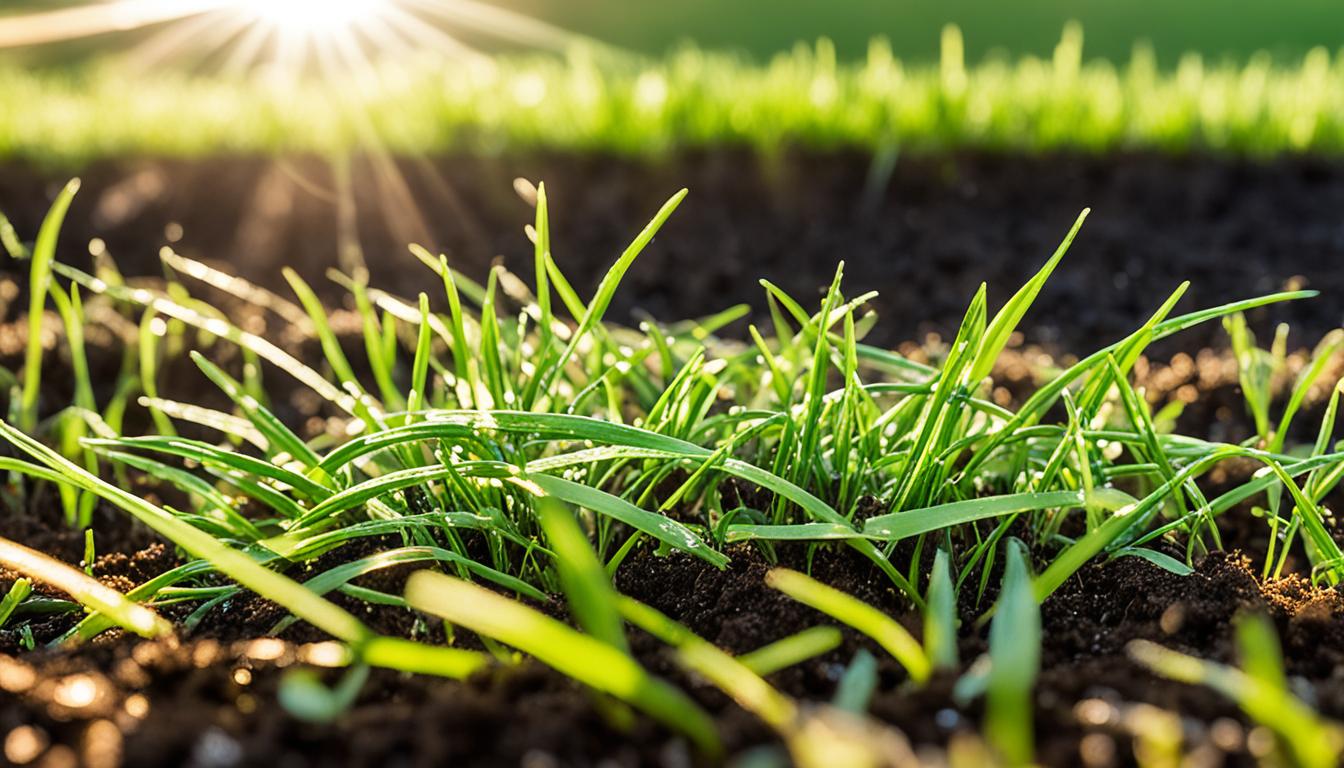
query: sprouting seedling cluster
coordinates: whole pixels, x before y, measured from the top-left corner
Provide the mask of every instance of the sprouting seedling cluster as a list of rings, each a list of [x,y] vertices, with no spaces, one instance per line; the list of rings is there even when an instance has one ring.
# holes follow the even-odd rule
[[[1286,428],[1338,344],[1325,344],[1298,382],[1276,432],[1264,430],[1259,390],[1248,390],[1262,435],[1247,444],[1223,444],[1161,430],[1131,372],[1149,344],[1201,323],[1228,317],[1236,340],[1239,312],[1312,294],[1289,291],[1174,316],[1185,285],[1177,287],[1136,331],[1058,372],[1013,408],[985,397],[998,358],[1065,254],[1084,217],[1034,277],[994,313],[982,285],[939,364],[923,365],[862,341],[877,320],[867,306],[873,295],[845,296],[840,269],[814,312],[774,285],[763,282],[771,329],[748,326],[749,344],[717,337],[721,328],[749,314],[742,306],[699,320],[625,328],[604,317],[621,280],[686,194],[675,194],[623,252],[589,298],[576,293],[552,252],[546,189],[535,189],[533,285],[499,266],[479,285],[423,249],[412,250],[443,288],[439,312],[427,292],[409,301],[368,285],[366,272],[331,275],[345,289],[359,323],[354,355],[316,293],[297,273],[286,272],[296,303],[169,251],[162,254],[171,279],[160,288],[131,284],[106,263],[94,275],[54,260],[56,239],[74,184],[58,200],[31,251],[9,237],[6,248],[29,263],[34,291],[27,360],[0,433],[31,460],[1,459],[6,471],[59,486],[71,524],[86,525],[97,497],[121,508],[177,545],[189,559],[124,596],[138,605],[193,601],[185,628],[248,589],[292,612],[273,632],[303,619],[349,645],[360,663],[461,677],[487,662],[482,654],[378,635],[323,595],[338,592],[370,603],[425,610],[518,648],[684,731],[708,751],[714,748],[711,731],[678,692],[641,671],[623,643],[627,621],[677,647],[687,665],[746,702],[805,754],[794,706],[755,682],[758,671],[830,648],[824,631],[728,664],[669,619],[611,594],[610,577],[641,547],[728,567],[727,543],[752,542],[770,559],[779,546],[847,546],[862,555],[925,617],[923,642],[876,610],[788,570],[771,575],[773,586],[874,639],[902,665],[914,685],[957,665],[956,594],[984,595],[996,562],[1006,560],[1008,578],[998,600],[981,605],[994,649],[1032,641],[1035,607],[1094,557],[1140,556],[1180,574],[1199,552],[1219,544],[1219,516],[1249,500],[1266,498],[1280,547],[1302,546],[1317,580],[1339,583],[1344,557],[1327,528],[1322,501],[1344,475],[1344,455],[1334,450],[1335,390],[1310,451],[1289,451]],[[96,402],[80,333],[86,305],[96,300],[140,328],[111,400]],[[984,681],[991,744],[1010,761],[1031,753],[1019,715],[1033,677],[992,662]],[[322,353],[316,362],[302,359],[190,293],[186,280],[205,282],[311,333]],[[42,315],[49,296],[57,308],[76,384],[76,402],[41,419]],[[279,417],[266,376],[288,375],[323,401],[343,435],[308,435]],[[165,397],[161,371],[171,355],[186,353],[228,406],[210,407]],[[399,538],[400,545],[355,558],[298,582],[285,574],[316,557],[375,535]],[[417,577],[403,596],[356,584],[370,572],[408,563],[452,575]],[[1254,461],[1264,469],[1214,498],[1206,497],[1199,478],[1233,458]],[[539,616],[497,593],[542,600],[564,592],[583,633]],[[91,612],[66,637],[89,638],[126,617],[76,594]],[[245,364],[233,372],[190,347],[204,339],[237,347]],[[161,504],[127,490],[132,474],[174,490],[174,504]],[[122,434],[135,395],[150,415],[151,434]],[[866,662],[857,658],[840,703],[863,701]],[[609,658],[602,671],[575,667],[551,645]],[[184,424],[216,436],[205,440],[178,436]]]

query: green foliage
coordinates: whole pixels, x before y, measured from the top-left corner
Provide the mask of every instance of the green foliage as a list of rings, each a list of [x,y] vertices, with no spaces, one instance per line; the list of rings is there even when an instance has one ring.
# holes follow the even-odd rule
[[[1176,652],[1147,641],[1134,641],[1128,648],[1132,656],[1164,677],[1188,683],[1207,686],[1230,698],[1255,722],[1266,727],[1275,734],[1279,748],[1292,764],[1309,768],[1324,768],[1337,765],[1344,748],[1344,730],[1337,724],[1323,719],[1290,691],[1285,675],[1276,632],[1267,618],[1257,615],[1243,615],[1237,619],[1237,637],[1241,660],[1241,669]]]
[[[458,67],[447,80],[434,65],[368,72],[367,85],[354,92],[303,83],[283,85],[159,72],[150,78],[109,65],[68,73],[10,67],[0,70],[0,155],[69,164],[101,156],[144,155],[193,156],[220,151],[340,153],[370,146],[401,154],[536,148],[654,154],[673,148],[747,144],[768,151],[791,145],[919,151],[971,148],[1038,151],[1064,149],[1098,152],[1138,147],[1167,151],[1212,150],[1261,155],[1285,152],[1339,153],[1344,147],[1341,59],[1320,47],[1287,64],[1259,54],[1244,64],[1207,61],[1192,52],[1173,69],[1158,69],[1152,50],[1138,46],[1127,63],[1083,59],[1081,31],[1067,27],[1053,59],[991,57],[980,63],[966,62],[960,33],[952,27],[943,36],[940,63],[902,62],[887,41],[875,38],[859,61],[837,63],[829,40],[780,54],[765,64],[687,46],[654,60],[579,46],[565,56],[513,55],[484,66]],[[232,117],[250,115],[245,125]]]
[[[1034,686],[1040,663],[1041,618],[1031,584],[1031,577],[1024,546],[1014,540],[1009,548],[1003,587],[990,629],[989,644],[990,667],[986,685],[986,714],[984,727],[986,740],[1006,765],[1020,766],[1031,764],[1033,757]]]
[[[534,287],[498,266],[481,286],[422,249],[412,251],[443,285],[446,312],[435,312],[426,293],[409,302],[366,284],[367,275],[331,273],[357,311],[356,339],[342,337],[315,289],[289,273],[294,303],[166,251],[169,270],[268,309],[310,337],[322,358],[307,363],[192,295],[186,283],[132,288],[104,268],[97,277],[49,258],[56,225],[44,226],[30,266],[47,285],[30,311],[36,321],[51,295],[65,327],[75,375],[75,398],[54,418],[19,429],[0,421],[0,435],[29,460],[0,459],[20,493],[36,482],[63,486],[73,524],[86,523],[96,498],[122,509],[183,550],[185,563],[120,595],[79,598],[92,611],[64,639],[88,639],[153,604],[193,603],[185,628],[245,588],[287,609],[274,634],[303,620],[349,646],[351,663],[462,678],[487,663],[483,654],[378,635],[327,595],[432,613],[526,653],[684,732],[709,754],[718,748],[711,721],[680,690],[649,675],[629,654],[622,618],[676,647],[679,660],[773,725],[801,763],[821,734],[845,731],[832,717],[805,713],[759,678],[837,647],[836,627],[814,627],[734,659],[659,613],[616,595],[612,581],[635,551],[697,558],[711,568],[728,567],[732,542],[744,542],[770,561],[780,546],[851,547],[924,618],[922,643],[892,616],[798,572],[774,568],[767,581],[793,598],[872,638],[902,664],[915,686],[958,666],[959,608],[978,604],[1003,557],[1006,581],[990,617],[990,671],[962,676],[961,689],[986,693],[988,741],[1008,763],[1031,759],[1030,702],[1039,645],[1039,604],[1096,557],[1138,556],[1180,575],[1217,536],[1220,516],[1244,503],[1263,503],[1273,545],[1264,572],[1281,569],[1288,551],[1303,552],[1317,582],[1344,581],[1344,553],[1331,535],[1323,500],[1344,478],[1344,456],[1333,443],[1340,388],[1335,387],[1312,446],[1289,446],[1288,431],[1344,344],[1344,332],[1327,336],[1294,381],[1277,421],[1271,419],[1274,369],[1284,352],[1258,353],[1238,313],[1312,293],[1283,292],[1170,317],[1186,286],[1178,286],[1134,333],[1053,373],[1019,404],[988,400],[998,358],[1078,228],[1005,306],[991,313],[984,286],[973,296],[953,343],[929,366],[865,343],[873,294],[845,295],[840,267],[816,310],[763,282],[771,329],[749,328],[750,345],[716,335],[748,311],[738,306],[708,317],[627,328],[603,317],[624,275],[685,194],[670,199],[616,261],[591,297],[580,297],[551,255],[549,200],[536,188]],[[1222,317],[1232,333],[1260,434],[1255,445],[1230,445],[1172,433],[1129,377],[1150,343]],[[99,413],[83,357],[85,306],[96,304],[139,325],[112,402]],[[292,378],[323,403],[342,429],[315,435],[283,420],[262,383],[261,368]],[[165,365],[188,353],[225,410],[165,399],[158,390]],[[356,682],[329,690],[301,674],[287,683],[289,705],[309,718],[330,719],[349,703]],[[835,706],[849,716],[864,712],[876,682],[875,660],[860,653],[844,673]],[[296,580],[290,574],[331,552],[379,535],[397,542]],[[1231,460],[1255,462],[1264,469],[1209,500],[1201,478]],[[538,602],[561,589],[580,632],[468,580]],[[405,597],[357,584],[360,576],[408,564],[418,570]],[[140,390],[151,434],[122,435],[123,413]],[[39,365],[14,402],[22,419],[41,382]],[[243,370],[220,365],[216,344],[237,347]],[[1268,680],[1270,665],[1262,653],[1247,669]],[[182,422],[207,439],[179,438],[173,422]],[[1011,536],[1030,531],[1031,553]],[[1186,546],[1183,558],[1156,541]]]
[[[406,599],[411,606],[436,615],[486,637],[498,640],[528,653],[544,663],[593,688],[628,702],[675,730],[684,733],[708,754],[716,754],[721,749],[712,721],[691,699],[669,684],[649,674],[623,650],[598,638],[580,633],[528,607],[466,582],[427,571],[419,571],[407,582]]]
[[[920,645],[902,625],[876,608],[845,593],[823,584],[801,573],[785,569],[774,569],[767,574],[766,583],[797,600],[871,637],[898,661],[917,685],[926,681],[931,672],[932,663]]]

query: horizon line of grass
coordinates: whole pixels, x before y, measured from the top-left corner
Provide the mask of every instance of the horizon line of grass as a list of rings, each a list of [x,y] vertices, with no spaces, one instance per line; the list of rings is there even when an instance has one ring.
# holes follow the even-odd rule
[[[762,65],[729,53],[686,47],[655,59],[576,46],[564,56],[527,54],[444,65],[425,62],[381,68],[331,84],[310,80],[275,83],[159,72],[147,77],[101,63],[76,72],[0,68],[0,159],[23,159],[63,167],[110,156],[373,152],[399,154],[546,150],[648,155],[674,150],[744,145],[768,152],[792,147],[873,150],[889,164],[897,153],[957,150],[1106,152],[1115,150],[1204,151],[1251,155],[1344,152],[1344,54],[1316,47],[1291,66],[1259,53],[1245,62],[1213,62],[1189,53],[1170,71],[1160,69],[1151,48],[1139,44],[1126,64],[1084,59],[1082,29],[1071,23],[1050,59],[990,57],[968,65],[959,29],[944,30],[940,62],[904,63],[883,39],[874,39],[864,61],[839,63],[829,40],[800,45]]]

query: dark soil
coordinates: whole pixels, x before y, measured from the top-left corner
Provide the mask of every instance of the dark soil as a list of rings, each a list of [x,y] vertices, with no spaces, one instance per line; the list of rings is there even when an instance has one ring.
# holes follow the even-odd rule
[[[756,159],[746,154],[682,156],[655,164],[605,158],[447,159],[402,165],[420,221],[366,168],[355,168],[357,230],[376,284],[412,294],[426,284],[400,243],[417,239],[449,250],[460,269],[479,275],[496,255],[526,276],[531,252],[519,228],[531,214],[510,188],[515,175],[548,180],[557,255],[578,284],[590,286],[663,199],[682,184],[694,193],[631,273],[612,313],[627,320],[643,309],[666,318],[713,311],[740,300],[762,306],[755,276],[767,277],[810,301],[844,257],[851,292],[876,288],[882,320],[870,341],[937,355],[925,332],[949,333],[981,279],[1001,301],[1048,256],[1083,204],[1096,212],[1025,323],[1025,340],[998,373],[1009,401],[1027,388],[1041,356],[1087,351],[1133,330],[1182,278],[1195,281],[1183,309],[1305,283],[1327,297],[1255,313],[1257,327],[1291,320],[1294,346],[1308,345],[1344,320],[1336,297],[1344,294],[1344,165],[1303,158],[1269,162],[1152,156],[1020,158],[985,156],[902,160],[892,178],[869,193],[867,160],[848,155]],[[283,646],[256,645],[285,611],[245,593],[207,614],[195,631],[174,641],[145,642],[111,632],[83,649],[23,651],[18,631],[0,630],[0,739],[36,740],[48,765],[463,765],[691,765],[698,759],[678,737],[641,718],[625,732],[587,691],[535,664],[492,670],[463,683],[374,671],[353,708],[329,725],[304,724],[278,706],[278,681],[322,635],[302,622],[285,630]],[[1225,546],[1251,555],[1217,552],[1202,558],[1194,575],[1179,578],[1137,557],[1088,565],[1043,605],[1043,667],[1035,701],[1038,754],[1045,765],[1133,765],[1143,736],[1171,717],[1187,748],[1231,766],[1254,763],[1252,729],[1234,705],[1207,690],[1163,681],[1131,662],[1123,648],[1140,637],[1207,658],[1235,661],[1231,619],[1241,610],[1266,612],[1277,626],[1295,689],[1328,716],[1344,719],[1344,596],[1311,587],[1297,575],[1264,583],[1258,578],[1266,541],[1263,522],[1239,508],[1228,513]],[[106,163],[90,168],[62,241],[63,258],[79,263],[91,236],[102,237],[127,274],[158,274],[154,253],[170,234],[184,254],[230,262],[243,275],[280,289],[278,267],[292,264],[317,285],[338,248],[329,172],[317,161],[229,160],[194,163],[155,161]],[[685,557],[638,551],[620,568],[616,585],[735,654],[826,620],[763,585],[768,562],[743,546],[726,572]],[[841,649],[772,676],[771,683],[801,699],[826,701],[854,652],[867,647],[880,661],[880,687],[870,711],[903,731],[917,748],[941,747],[978,727],[980,704],[953,702],[951,673],[913,691],[899,666],[869,641],[847,631]],[[1234,370],[1212,325],[1162,346],[1135,371],[1154,401],[1191,400],[1180,428],[1216,439],[1239,440],[1249,434]],[[123,590],[177,564],[175,553],[110,509],[96,513],[98,578]],[[766,728],[704,682],[681,672],[663,646],[634,631],[633,648],[645,666],[686,688],[717,717],[727,745],[736,752],[773,740]],[[78,564],[84,539],[64,526],[54,495],[41,494],[0,510],[0,534]],[[878,571],[846,549],[824,549],[812,561],[812,574],[887,611],[918,632],[918,617]],[[0,171],[0,206],[26,236],[33,234],[60,175],[13,165]],[[334,596],[381,632],[443,642],[440,623]],[[0,366],[17,367],[22,275],[1,299]],[[973,625],[984,605],[963,594],[962,668],[986,651],[985,633]],[[277,398],[284,420],[322,429],[320,405]],[[91,353],[102,383],[114,380],[120,353],[93,338]],[[32,622],[39,645],[68,630],[75,618],[58,614]],[[200,401],[203,382],[186,366],[163,377]],[[388,543],[371,539],[325,556],[317,571]],[[396,568],[358,583],[397,594],[408,572]],[[47,411],[69,400],[69,377],[45,378]],[[61,692],[73,683],[93,685],[93,700],[75,707]],[[785,548],[779,557],[792,567],[804,567],[804,551]],[[1297,428],[1314,429],[1309,411]],[[0,591],[14,576],[0,570]]]
[[[376,284],[411,297],[426,286],[424,273],[404,247],[409,241],[444,250],[467,275],[481,275],[496,257],[523,276],[531,273],[531,247],[521,232],[532,212],[512,189],[516,176],[548,183],[555,256],[577,286],[591,287],[666,198],[684,185],[692,193],[629,274],[610,311],[617,320],[642,309],[663,320],[713,312],[740,301],[765,309],[757,278],[768,278],[801,299],[813,300],[843,258],[851,292],[879,290],[876,344],[921,340],[926,331],[953,332],[978,284],[989,283],[991,306],[1003,301],[1051,254],[1085,205],[1094,210],[1069,254],[1025,322],[1027,341],[1083,353],[1136,328],[1183,279],[1193,283],[1180,307],[1188,309],[1278,290],[1291,282],[1324,291],[1326,298],[1265,313],[1261,320],[1291,320],[1301,347],[1344,322],[1337,296],[1344,292],[1344,163],[1294,157],[1272,161],[1151,155],[1025,157],[986,155],[901,159],[888,180],[872,179],[869,159],[857,154],[791,155],[765,159],[745,152],[713,152],[646,161],[597,157],[547,156],[496,158],[451,157],[399,162],[401,186],[362,162],[352,172],[353,225],[339,225],[332,171],[321,160],[244,158],[102,161],[81,169],[82,184],[61,243],[62,258],[78,264],[91,238],[101,238],[127,274],[158,274],[157,249],[171,240],[184,255],[227,263],[232,271],[287,292],[279,268],[291,265],[319,288],[341,249],[337,233],[355,231]],[[67,174],[12,163],[0,169],[0,208],[30,239]],[[1187,350],[1203,347],[1222,332],[1213,327],[1186,336]]]
[[[677,737],[640,718],[630,732],[613,726],[585,690],[535,664],[484,672],[463,683],[375,671],[354,706],[331,725],[297,721],[275,702],[280,679],[322,635],[301,623],[286,633],[282,644],[256,643],[283,614],[246,595],[180,641],[142,641],[111,633],[83,650],[17,653],[12,632],[0,639],[0,685],[12,695],[0,701],[0,729],[29,728],[54,750],[89,765],[664,765],[696,763],[695,755]],[[1278,628],[1294,687],[1326,715],[1344,718],[1344,684],[1334,672],[1344,660],[1344,599],[1336,591],[1312,588],[1296,576],[1262,584],[1241,556],[1216,553],[1205,557],[1194,575],[1180,578],[1135,557],[1091,565],[1064,585],[1043,607],[1043,669],[1036,693],[1036,726],[1040,759],[1047,765],[1134,764],[1136,743],[1162,716],[1180,728],[1186,749],[1220,756],[1226,765],[1253,764],[1247,736],[1253,728],[1228,701],[1207,690],[1164,681],[1130,661],[1123,649],[1139,637],[1212,659],[1235,662],[1231,620],[1241,610],[1267,613]],[[664,611],[730,652],[741,653],[827,620],[763,585],[768,564],[751,548],[738,547],[731,570],[719,571],[681,554],[665,558],[641,551],[618,572],[617,588]],[[873,715],[900,728],[917,747],[943,747],[955,734],[973,731],[981,713],[978,702],[960,707],[951,696],[955,674],[938,675],[924,689],[911,690],[900,667],[867,639],[846,630],[842,648],[769,678],[779,689],[802,699],[827,700],[854,651],[865,647],[880,660],[880,686],[871,708]],[[675,680],[718,717],[725,739],[734,751],[771,741],[769,730],[709,686],[680,672],[664,646],[636,631],[633,650],[650,670]],[[888,611],[916,631],[918,618],[875,567],[847,550],[821,550],[813,562],[813,575]],[[985,633],[972,628],[979,611],[965,598],[960,648],[963,669],[986,650]],[[133,558],[102,557],[96,572],[112,585],[135,573],[131,562],[164,559],[156,544]],[[369,621],[383,631],[413,634],[414,621],[393,619],[391,609],[375,609]],[[88,703],[72,706],[59,693],[76,682],[90,684],[97,693]],[[802,549],[784,552],[785,564],[802,567]]]

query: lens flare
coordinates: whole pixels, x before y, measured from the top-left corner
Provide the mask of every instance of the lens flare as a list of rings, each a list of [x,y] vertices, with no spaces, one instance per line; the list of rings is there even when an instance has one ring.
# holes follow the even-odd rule
[[[392,7],[392,0],[338,0],[334,3],[321,0],[235,0],[234,4],[239,12],[249,15],[257,23],[272,27],[280,33],[309,37],[317,37],[344,32],[378,17]]]

